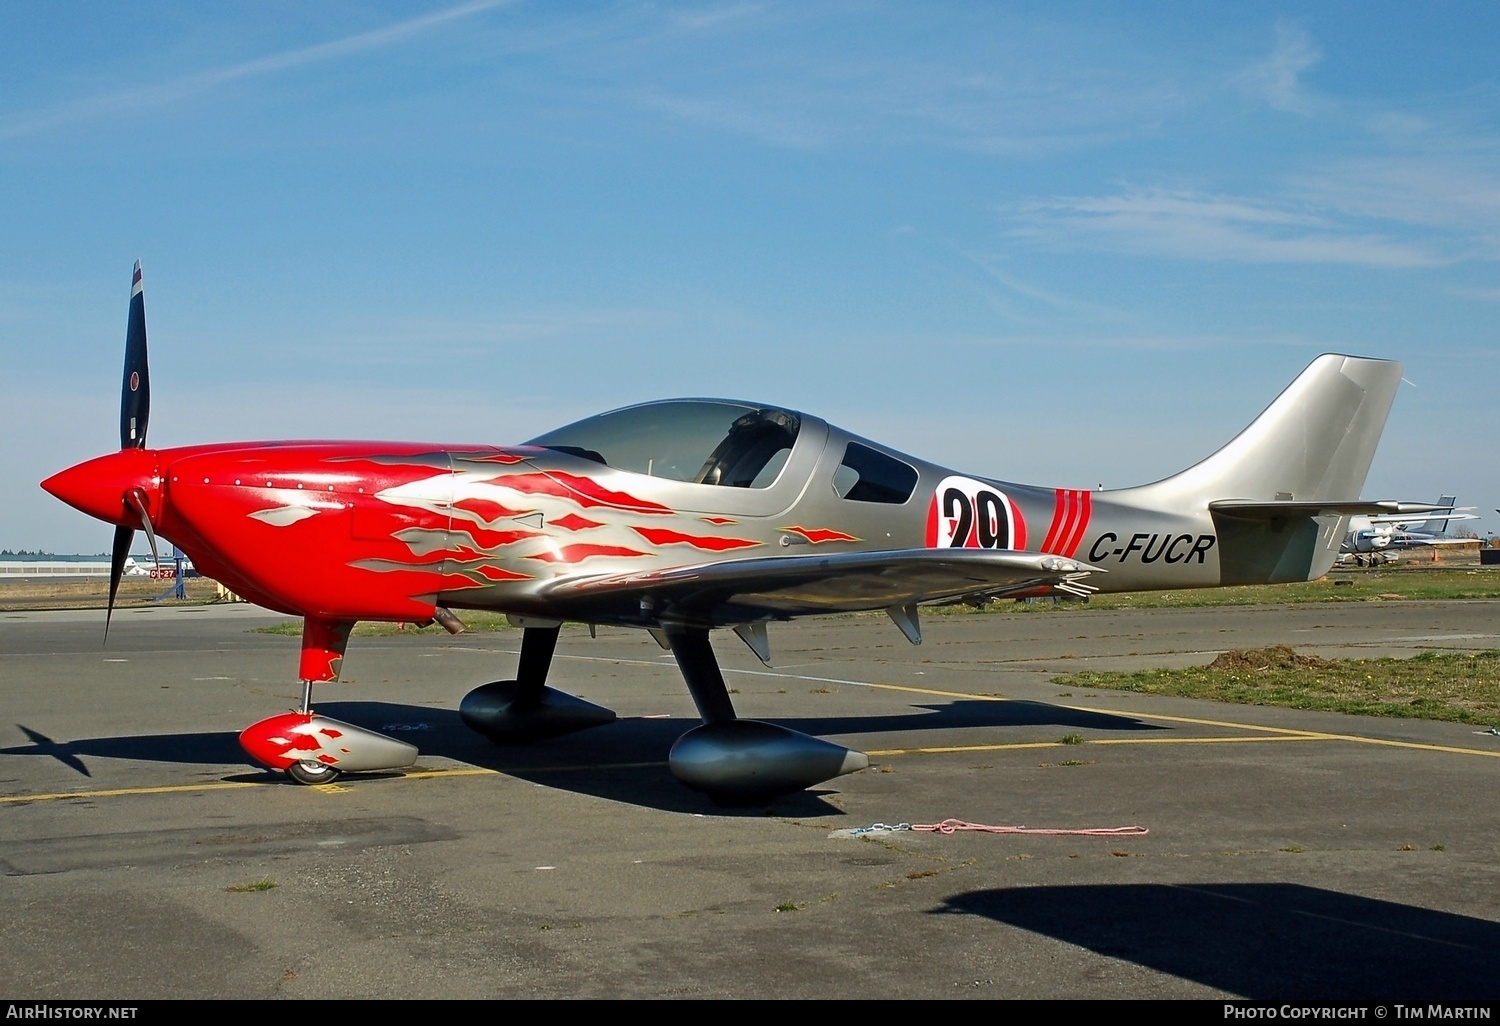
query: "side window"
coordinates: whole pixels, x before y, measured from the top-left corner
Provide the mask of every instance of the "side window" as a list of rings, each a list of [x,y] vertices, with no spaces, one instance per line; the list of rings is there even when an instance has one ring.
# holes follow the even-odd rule
[[[833,478],[834,491],[842,498],[857,501],[896,504],[905,503],[914,492],[919,476],[916,469],[901,461],[857,442],[850,442],[847,446],[843,459]]]

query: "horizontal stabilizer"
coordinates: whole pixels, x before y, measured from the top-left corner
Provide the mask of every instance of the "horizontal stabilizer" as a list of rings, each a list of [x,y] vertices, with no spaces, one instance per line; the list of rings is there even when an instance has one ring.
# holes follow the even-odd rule
[[[1305,501],[1293,500],[1270,501],[1226,499],[1209,502],[1209,508],[1212,513],[1250,520],[1270,520],[1296,516],[1301,517],[1325,515],[1393,515],[1436,513],[1448,513],[1452,508],[1430,504],[1390,500]]]
[[[839,611],[878,609],[970,597],[995,597],[1050,588],[1082,595],[1093,589],[1080,583],[1087,575],[1106,571],[1079,561],[1043,553],[982,549],[911,549],[901,550],[770,557],[723,561],[668,569],[560,581],[545,593],[552,608],[570,608],[570,618],[586,618],[590,611],[602,618],[686,617],[715,626],[742,623],[758,614],[784,617]]]

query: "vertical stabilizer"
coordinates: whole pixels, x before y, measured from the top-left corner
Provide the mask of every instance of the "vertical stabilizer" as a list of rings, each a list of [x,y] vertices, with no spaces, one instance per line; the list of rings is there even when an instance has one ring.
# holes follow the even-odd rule
[[[1398,362],[1330,354],[1318,357],[1251,425],[1213,455],[1175,476],[1151,484],[1114,493],[1124,503],[1188,514],[1207,509],[1210,503],[1239,500],[1262,504],[1256,513],[1219,506],[1212,511],[1222,585],[1314,580],[1332,567],[1349,518],[1339,513],[1308,510],[1306,503],[1357,501],[1403,373]]]
[[[1451,520],[1446,518],[1436,522],[1432,532],[1435,536],[1446,537]],[[1456,506],[1456,495],[1442,495],[1438,501],[1438,505],[1446,508],[1451,513]]]
[[[1174,476],[1136,489],[1128,489],[1130,500],[1158,506],[1194,506],[1222,499],[1275,500],[1353,500],[1358,498],[1402,376],[1402,365],[1398,362],[1329,354],[1318,357],[1261,415],[1229,443],[1203,461]]]

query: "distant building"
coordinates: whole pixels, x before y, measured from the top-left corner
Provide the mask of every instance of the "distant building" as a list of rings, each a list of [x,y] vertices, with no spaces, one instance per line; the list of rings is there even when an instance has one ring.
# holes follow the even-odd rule
[[[34,557],[0,557],[0,581],[51,578],[99,578],[107,580],[110,574],[110,560],[98,556],[49,555]],[[124,570],[124,577],[142,577],[149,576],[153,562],[150,556],[127,557]],[[185,570],[191,566],[185,560]]]

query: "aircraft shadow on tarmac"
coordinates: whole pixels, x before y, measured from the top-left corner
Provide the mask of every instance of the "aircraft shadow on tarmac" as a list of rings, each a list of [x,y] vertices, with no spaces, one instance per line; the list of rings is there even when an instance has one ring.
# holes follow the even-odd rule
[[[1049,886],[972,891],[951,897],[936,913],[981,916],[1253,1000],[1492,1000],[1500,995],[1500,923],[1290,883],[1207,883],[1191,885],[1160,884]]]
[[[674,779],[667,768],[667,755],[674,741],[699,721],[685,718],[623,718],[612,724],[531,745],[497,747],[465,726],[454,710],[394,703],[349,701],[318,703],[317,710],[325,715],[387,734],[418,746],[424,756],[435,756],[497,771],[548,786],[662,810],[698,812],[718,808]],[[960,700],[914,706],[912,713],[890,716],[768,718],[773,722],[816,736],[926,731],[986,727],[1050,727],[1102,731],[1162,730],[1132,717],[1088,712],[1036,702]],[[16,724],[32,743],[0,749],[0,756],[50,756],[84,777],[92,777],[86,757],[213,766],[247,763],[236,732],[144,735],[57,741],[25,725]],[[841,814],[814,790],[786,795],[774,802],[778,811],[787,814]],[[268,773],[267,780],[285,779]]]

